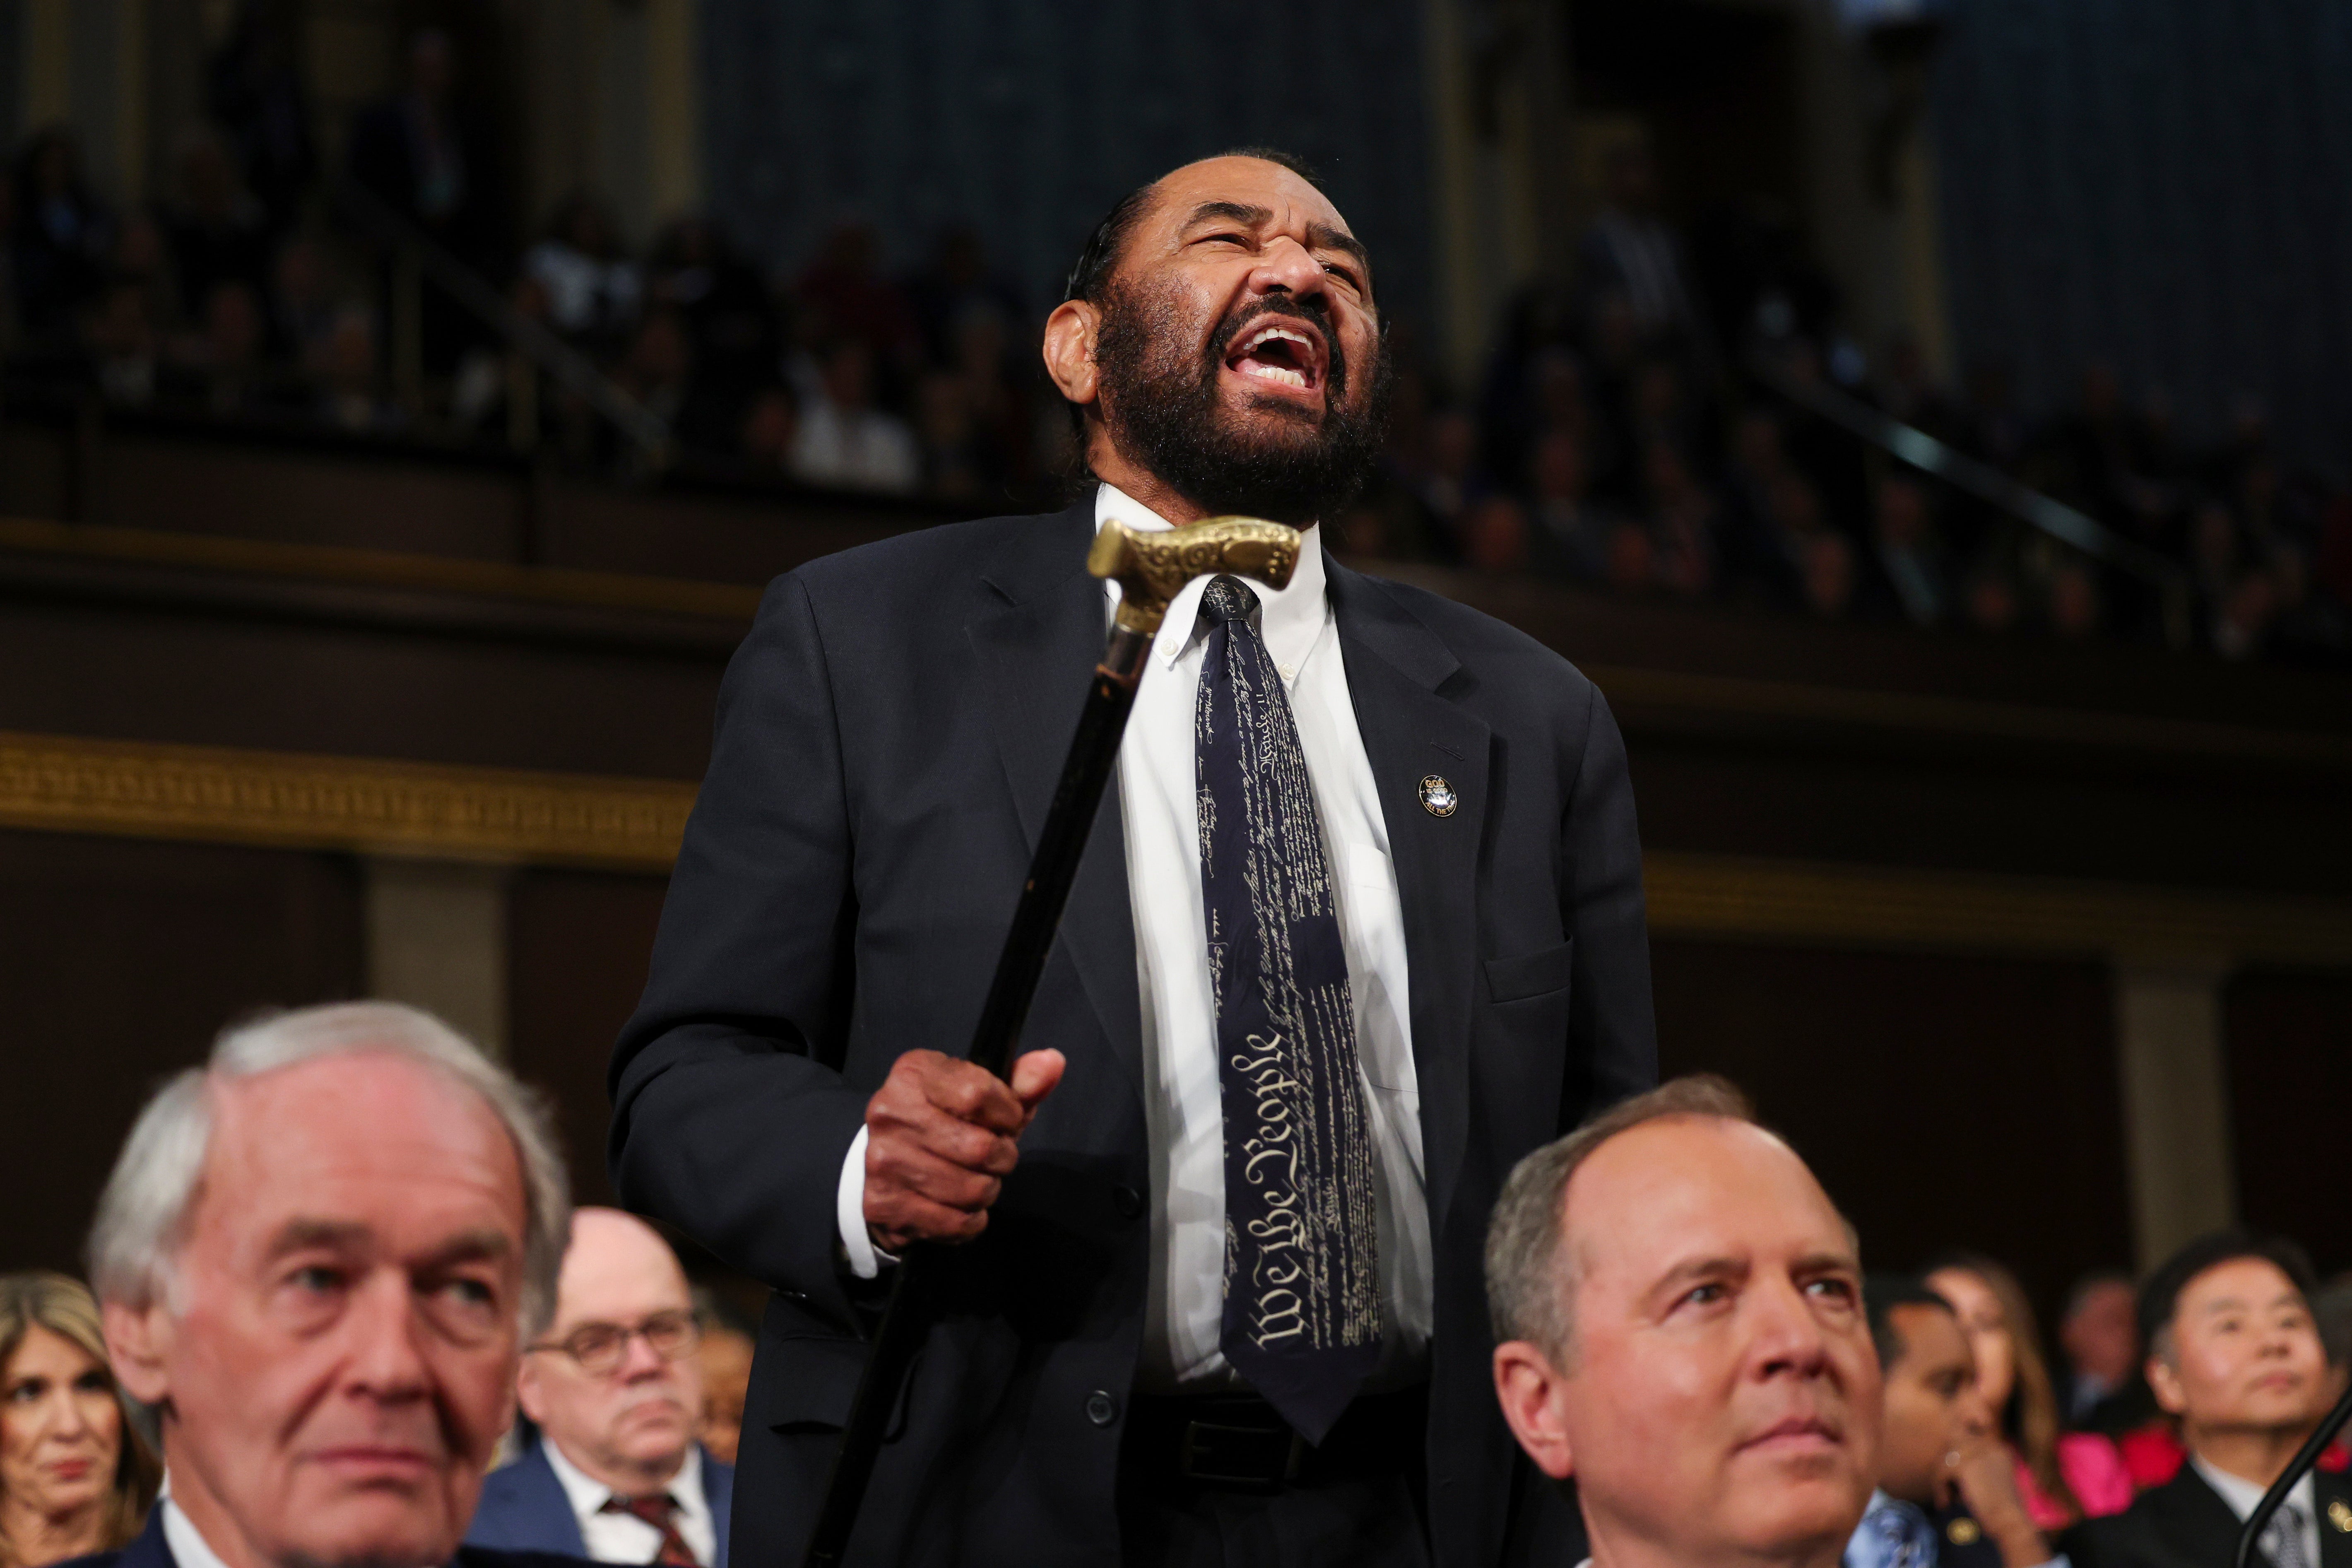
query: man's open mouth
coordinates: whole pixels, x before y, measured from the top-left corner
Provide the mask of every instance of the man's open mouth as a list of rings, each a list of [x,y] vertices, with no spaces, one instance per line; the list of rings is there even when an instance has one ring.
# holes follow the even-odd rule
[[[1302,321],[1256,323],[1237,335],[1225,361],[1227,367],[1244,377],[1304,390],[1318,390],[1323,383],[1328,354],[1321,331]]]

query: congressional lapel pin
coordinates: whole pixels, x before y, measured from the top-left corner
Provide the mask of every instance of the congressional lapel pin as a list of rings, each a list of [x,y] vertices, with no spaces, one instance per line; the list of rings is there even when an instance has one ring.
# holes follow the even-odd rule
[[[1434,816],[1446,817],[1454,814],[1459,805],[1458,796],[1451,784],[1442,776],[1432,774],[1423,777],[1419,785],[1420,799],[1427,811]]]
[[[1954,1544],[1959,1546],[1968,1546],[1976,1542],[1981,1535],[1981,1528],[1972,1518],[1959,1517],[1950,1521],[1947,1528],[1948,1536]]]
[[[2340,1532],[2352,1533],[2352,1506],[2340,1499],[2330,1501],[2326,1510],[2328,1521]]]

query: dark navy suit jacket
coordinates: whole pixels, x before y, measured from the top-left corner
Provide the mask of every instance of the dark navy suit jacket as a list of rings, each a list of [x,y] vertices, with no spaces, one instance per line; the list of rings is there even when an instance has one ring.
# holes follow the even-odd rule
[[[57,1568],[180,1568],[163,1533],[162,1504],[152,1511],[143,1531],[124,1549],[73,1560]],[[578,1558],[541,1550],[495,1550],[468,1543],[461,1546],[447,1568],[587,1568]]]
[[[838,1175],[870,1096],[906,1050],[965,1051],[1106,636],[1105,589],[1084,568],[1094,531],[1091,497],[1057,515],[997,518],[912,532],[813,562],[773,583],[723,682],[712,758],[669,887],[645,994],[613,1061],[612,1172],[625,1205],[675,1224],[732,1267],[775,1288],[759,1342],[743,1423],[737,1538],[750,1563],[797,1562],[866,1354],[866,1321],[836,1260]],[[1381,805],[1402,911],[1435,1282],[1427,1446],[1430,1531],[1437,1568],[1577,1560],[1574,1512],[1521,1459],[1495,1399],[1481,1254],[1489,1211],[1512,1164],[1601,1107],[1655,1081],[1655,1048],[1638,837],[1623,742],[1601,694],[1559,654],[1499,621],[1431,593],[1328,563],[1328,589],[1351,700]],[[1119,796],[1106,793],[1022,1039],[1065,1053],[1067,1074],[1028,1129],[983,1237],[942,1257],[945,1311],[919,1352],[848,1554],[854,1567],[1096,1568],[1119,1553],[1115,1488],[1122,1419],[1144,1335],[1151,1193],[1137,956]],[[1420,797],[1425,776],[1447,780],[1459,804],[1441,818]]]
[[[470,1545],[520,1552],[555,1552],[581,1558],[588,1555],[570,1500],[546,1456],[543,1437],[515,1461],[488,1475],[467,1542]],[[716,1568],[728,1568],[734,1470],[704,1450],[699,1457],[703,1490],[716,1526]]]

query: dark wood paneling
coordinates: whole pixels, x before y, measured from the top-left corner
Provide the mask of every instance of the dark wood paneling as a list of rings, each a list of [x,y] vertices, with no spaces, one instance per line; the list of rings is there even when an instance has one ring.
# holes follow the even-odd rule
[[[0,1013],[8,1032],[0,1050],[0,1102],[7,1111],[0,1163],[0,1270],[39,1266],[79,1271],[82,1244],[97,1195],[141,1105],[163,1077],[200,1060],[224,1024],[257,1009],[352,997],[360,989],[361,914],[356,867],[348,858],[321,855],[0,831]]]
[[[578,1201],[610,1205],[615,1200],[606,1173],[604,1144],[610,1119],[605,1071],[614,1044],[640,997],[667,878],[541,869],[519,873],[511,886],[510,932],[509,1060],[517,1073],[554,1098]]]
[[[2352,1268],[2352,1208],[2344,1201],[2352,1123],[2352,976],[2256,971],[2238,975],[2226,989],[2225,1013],[2233,1129],[2242,1215],[2250,1226],[2291,1235],[2309,1247],[2324,1273]]]
[[[2082,1269],[2129,1263],[2129,1225],[2110,982],[2098,965],[1662,941],[1653,944],[1662,1066],[1667,1075],[1705,1069],[1727,1074],[1753,1095],[1764,1119],[1790,1138],[1860,1232],[1870,1266],[1909,1268],[1945,1247],[1970,1247],[2011,1263],[2045,1311]]]

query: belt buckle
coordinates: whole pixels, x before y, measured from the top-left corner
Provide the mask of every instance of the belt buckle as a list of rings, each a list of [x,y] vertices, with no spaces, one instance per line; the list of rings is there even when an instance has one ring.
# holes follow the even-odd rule
[[[1286,1426],[1278,1429],[1196,1419],[1186,1422],[1177,1456],[1177,1470],[1183,1479],[1201,1484],[1274,1492],[1298,1479],[1307,1446],[1298,1435]]]

